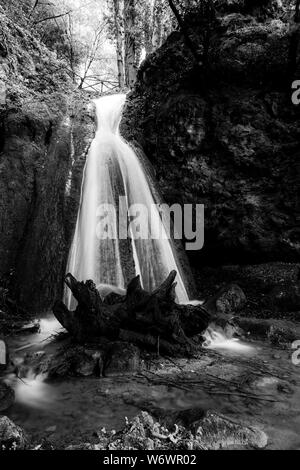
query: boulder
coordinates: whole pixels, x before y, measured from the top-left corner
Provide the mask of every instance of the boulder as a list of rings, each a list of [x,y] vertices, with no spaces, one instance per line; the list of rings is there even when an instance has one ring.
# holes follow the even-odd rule
[[[95,375],[100,376],[102,375],[103,365],[103,356],[101,351],[97,351],[85,349],[83,353],[79,355],[77,360],[75,361],[73,369],[76,375],[82,376],[86,377],[87,376]]]
[[[196,432],[195,437],[199,444],[200,448],[204,448],[208,450],[217,450],[235,448],[247,448],[262,449],[266,447],[268,442],[268,437],[258,426],[248,426],[226,417],[213,412],[209,412],[206,417],[204,417]]]
[[[22,428],[14,424],[8,417],[4,416],[0,416],[0,447],[4,450],[24,450],[27,445],[27,438],[25,433]]]
[[[229,314],[240,311],[245,305],[247,301],[246,295],[240,287],[236,284],[231,284],[220,296],[216,301],[216,309],[218,313],[223,314]]]
[[[278,346],[286,349],[290,349],[293,342],[299,339],[299,332],[291,322],[285,320],[269,319],[264,319],[240,317],[234,317],[233,322],[247,334],[259,339],[263,338],[269,340],[274,346]]]
[[[203,306],[210,312],[213,314],[213,320],[219,319],[222,320],[226,319],[227,314],[231,314],[236,313],[240,310],[246,305],[247,299],[245,294],[243,290],[236,284],[232,283],[224,286],[217,291],[215,295],[212,296],[207,299]]]

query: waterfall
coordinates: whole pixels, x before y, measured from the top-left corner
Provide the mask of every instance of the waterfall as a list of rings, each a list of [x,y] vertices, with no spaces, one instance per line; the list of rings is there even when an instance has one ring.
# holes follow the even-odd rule
[[[95,100],[97,116],[97,132],[91,146],[85,167],[81,191],[81,197],[75,232],[69,256],[67,270],[79,280],[85,281],[91,278],[99,286],[111,285],[124,290],[129,279],[136,275],[140,275],[143,287],[150,291],[156,288],[173,269],[177,271],[176,297],[178,302],[188,302],[189,298],[186,289],[180,264],[177,257],[175,248],[161,212],[157,206],[157,190],[154,186],[153,180],[148,174],[145,162],[138,156],[136,151],[120,136],[119,127],[126,95],[112,95]],[[125,201],[126,210],[134,205],[141,205],[151,213],[151,219],[146,221],[147,236],[139,239],[132,235],[128,240],[119,237],[119,218],[109,213],[106,220],[106,230],[111,235],[108,239],[99,238],[99,222],[101,218],[98,208],[105,204],[113,205],[119,214],[119,196]],[[73,303],[71,292],[66,292],[66,302],[70,309]]]

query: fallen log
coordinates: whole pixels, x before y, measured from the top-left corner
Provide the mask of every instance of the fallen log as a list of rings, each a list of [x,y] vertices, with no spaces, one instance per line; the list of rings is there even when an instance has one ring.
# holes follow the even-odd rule
[[[180,305],[175,302],[176,271],[172,271],[166,280],[155,291],[147,292],[142,288],[139,275],[129,283],[125,296],[112,294],[102,299],[93,281],[79,282],[69,273],[65,278],[65,283],[69,287],[78,303],[75,311],[69,311],[62,301],[57,301],[53,308],[53,312],[57,319],[76,341],[81,342],[92,340],[99,337],[105,337],[113,340],[129,338],[131,342],[148,347],[157,347],[158,337],[162,348],[170,353],[193,348],[192,337],[202,333],[206,330],[210,321],[210,315],[207,310],[200,305]]]

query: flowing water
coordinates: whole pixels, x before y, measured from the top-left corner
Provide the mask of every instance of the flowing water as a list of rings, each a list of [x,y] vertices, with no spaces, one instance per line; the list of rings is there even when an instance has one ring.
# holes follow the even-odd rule
[[[67,268],[78,280],[94,279],[102,298],[112,291],[124,295],[128,280],[135,275],[140,275],[144,289],[154,290],[167,276],[172,269],[177,271],[176,300],[183,304],[202,304],[199,300],[190,301],[181,267],[172,239],[168,238],[163,215],[158,208],[159,198],[157,189],[149,172],[146,160],[124,141],[119,132],[119,125],[126,95],[115,95],[96,100],[98,128],[87,159],[82,186],[80,206]],[[53,381],[47,380],[47,374],[36,374],[29,368],[28,373],[20,379],[13,372],[6,380],[15,387],[16,403],[9,415],[39,439],[50,433],[55,444],[59,446],[62,439],[65,445],[70,437],[74,439],[74,431],[91,436],[97,427],[103,426],[121,428],[124,423],[125,416],[134,416],[140,409],[139,404],[129,404],[126,396],[136,394],[140,401],[145,397],[165,408],[176,409],[192,406],[198,406],[202,391],[187,393],[177,390],[171,392],[166,387],[141,384],[133,377],[124,382],[123,378],[76,378]],[[273,351],[245,344],[215,327],[209,327],[205,333],[204,349],[219,351],[207,351],[200,360],[188,360],[184,366],[192,374],[205,374],[209,370],[221,376],[240,375],[244,381],[244,368],[247,363],[240,364],[240,356],[255,357],[259,353],[265,361],[269,362]],[[12,340],[11,348],[14,364],[22,363],[27,352],[53,354],[62,345],[54,335],[62,329],[57,321],[52,317],[41,320],[41,332]],[[120,238],[119,195],[124,197],[126,212],[133,205],[142,205],[151,215],[146,224],[147,234],[141,239],[137,239],[132,232],[129,240]],[[104,239],[98,235],[103,215],[98,209],[104,204],[109,204],[116,208],[116,214],[108,210],[105,219],[106,227],[110,237]],[[236,412],[237,402],[230,404],[230,400],[209,400],[206,404],[222,411]],[[294,429],[298,428],[298,421],[286,428],[293,441],[293,447],[299,446]],[[279,427],[271,414],[268,418],[271,432],[275,437]],[[75,302],[67,291],[65,299],[70,309]],[[252,413],[243,403],[239,411],[245,416]],[[263,414],[266,408],[258,406],[254,413]],[[83,440],[78,433],[78,442]],[[229,355],[232,365],[227,359]],[[284,411],[278,408],[278,413]]]
[[[232,337],[232,335],[228,336],[224,330],[220,328],[216,328],[208,327],[203,335],[205,340],[202,346],[205,348],[223,351],[232,351],[230,352],[246,355],[255,353],[255,348],[248,344],[243,343],[237,338]]]
[[[101,98],[95,101],[97,114],[98,128],[87,159],[82,186],[80,208],[78,215],[75,233],[66,270],[80,280],[93,279],[96,285],[108,284],[123,289],[132,275],[140,275],[143,287],[148,290],[153,290],[165,279],[172,270],[177,270],[176,293],[178,302],[185,302],[189,300],[180,264],[177,259],[176,251],[169,236],[169,231],[165,224],[163,215],[158,208],[157,191],[147,173],[147,169],[137,152],[120,136],[119,127],[126,95],[114,95]],[[129,223],[129,241],[120,237],[120,195],[127,211],[130,215],[133,207],[137,216],[145,212],[152,216],[143,221],[143,229],[139,239]],[[66,291],[66,302],[70,308],[72,301],[71,294]],[[103,238],[103,221],[104,215],[107,238]],[[104,205],[108,205],[106,214],[102,214]],[[108,207],[115,207],[115,212]],[[131,272],[128,266],[132,266]]]
[[[146,157],[135,151],[120,135],[119,126],[126,97],[122,94],[103,97],[95,101],[97,114],[97,132],[89,153],[85,167],[81,193],[80,207],[68,262],[67,271],[83,282],[93,278],[101,295],[114,292],[124,295],[127,282],[135,275],[140,275],[143,287],[150,291],[156,288],[168,275],[173,270],[177,270],[176,287],[177,301],[182,304],[200,304],[199,300],[190,301],[187,287],[172,239],[169,235],[169,227],[165,227],[166,218],[158,208],[160,202],[157,188],[149,172]],[[129,230],[130,241],[120,239],[119,196],[124,198],[126,215],[132,206],[138,209],[142,206],[151,217],[143,221],[143,238],[138,238]],[[220,349],[233,349],[245,352],[247,347],[219,332],[208,331],[206,335],[206,347]],[[108,207],[105,213],[105,223],[108,237],[104,239],[98,233],[104,228],[100,221],[103,214],[99,209],[108,205],[115,207],[116,211],[110,211]],[[69,289],[66,289],[65,296],[66,305],[71,309],[75,302]],[[126,234],[128,232],[126,216]]]
[[[44,439],[56,448],[63,448],[72,443],[97,442],[95,432],[102,428],[121,430],[124,426],[126,417],[131,419],[148,406],[171,412],[193,408],[209,409],[222,413],[237,421],[261,425],[270,437],[268,449],[300,449],[300,389],[298,369],[290,361],[290,351],[273,349],[267,343],[251,343],[256,346],[242,358],[244,352],[226,349],[219,351],[206,350],[196,359],[177,359],[170,361],[162,358],[152,359],[150,370],[151,375],[159,373],[163,380],[169,378],[174,382],[179,375],[186,374],[193,387],[183,389],[168,385],[149,385],[148,381],[138,375],[110,377],[79,377],[45,380],[43,373],[36,376],[30,372],[20,380],[12,375],[6,379],[9,384],[14,386],[17,401],[5,414],[32,435],[35,443],[40,444]],[[22,361],[23,354],[44,352],[50,355],[63,346],[65,341],[52,335],[59,327],[50,318],[42,322],[40,333],[18,336],[9,340],[12,362]],[[205,394],[202,383],[219,377],[223,383],[231,386],[228,394]],[[251,394],[268,394],[268,398],[274,398],[274,402],[255,400],[243,396],[242,390],[246,390]],[[29,342],[32,346],[26,349]]]

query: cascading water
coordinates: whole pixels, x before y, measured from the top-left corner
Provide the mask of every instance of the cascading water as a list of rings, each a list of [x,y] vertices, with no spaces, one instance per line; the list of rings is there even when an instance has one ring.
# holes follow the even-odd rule
[[[146,169],[133,148],[128,145],[120,135],[119,126],[126,95],[114,95],[101,98],[95,101],[97,113],[98,126],[95,138],[91,146],[85,168],[82,186],[80,207],[74,236],[69,256],[67,271],[83,282],[91,278],[98,285],[110,285],[123,289],[132,275],[140,275],[143,287],[148,290],[153,290],[163,281],[172,270],[177,270],[176,287],[177,302],[188,302],[189,298],[184,282],[180,264],[176,259],[176,251],[170,239],[161,214],[157,206],[156,191],[147,175]],[[147,235],[139,238],[130,233],[130,242],[119,238],[119,218],[109,214],[106,220],[108,237],[104,239],[97,233],[100,219],[99,208],[105,204],[114,206],[119,213],[119,196],[124,198],[127,212],[131,206],[146,208],[151,217],[146,220]],[[66,302],[70,309],[73,302],[71,292],[66,292]],[[128,267],[131,263],[133,272],[128,273]]]
[[[243,343],[237,338],[232,337],[231,335],[227,336],[225,331],[221,328],[214,328],[210,326],[205,332],[203,336],[205,340],[202,346],[205,348],[223,351],[227,351],[234,352],[238,354],[250,354],[255,352],[255,348],[248,344]]]

